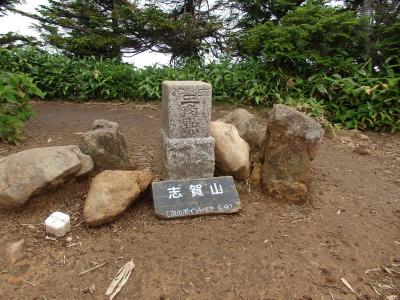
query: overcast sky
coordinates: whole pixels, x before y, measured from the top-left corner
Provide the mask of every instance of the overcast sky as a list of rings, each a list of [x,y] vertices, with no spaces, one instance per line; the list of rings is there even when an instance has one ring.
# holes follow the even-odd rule
[[[29,18],[21,16],[17,14],[8,13],[8,15],[0,18],[0,33],[14,32],[25,35],[38,36],[38,33],[34,29],[30,28],[33,20]],[[156,63],[163,64],[168,64],[170,57],[167,55],[155,53],[143,53],[132,57],[124,58],[125,61],[133,63],[135,66],[140,67],[156,64]],[[28,0],[25,4],[19,5],[18,4],[17,9],[28,12],[34,12],[36,7],[47,3],[47,0]]]

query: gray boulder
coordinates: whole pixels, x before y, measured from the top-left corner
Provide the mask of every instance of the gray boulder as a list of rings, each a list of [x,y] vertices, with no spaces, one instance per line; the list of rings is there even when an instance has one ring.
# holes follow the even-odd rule
[[[93,159],[95,166],[103,169],[120,170],[131,169],[132,166],[129,160],[126,143],[124,138],[119,129],[119,124],[117,123],[105,120],[95,120],[91,130],[82,135],[79,146],[82,152],[88,155]]]
[[[69,146],[61,146],[40,148],[36,148],[15,153],[0,159],[0,208],[9,208],[20,207],[30,198],[50,186],[56,186],[75,176],[81,176],[91,171],[94,166],[91,158],[81,152],[77,146],[71,145]]]
[[[264,162],[262,170],[262,182],[264,191],[278,199],[291,202],[299,202],[305,200],[308,194],[311,177],[311,165],[310,161],[315,157],[317,147],[323,136],[324,132],[320,125],[308,116],[290,107],[278,104],[274,106],[269,114],[264,153]]]
[[[255,115],[251,114],[246,109],[240,108],[228,114],[221,119],[220,120],[226,123],[234,125],[238,131],[241,138],[243,138],[249,145],[252,151],[257,151],[261,149],[264,138],[265,131],[262,127],[257,121]]]

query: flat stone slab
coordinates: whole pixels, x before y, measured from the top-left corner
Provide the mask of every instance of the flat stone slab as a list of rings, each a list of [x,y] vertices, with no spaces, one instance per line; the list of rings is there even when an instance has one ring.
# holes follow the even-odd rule
[[[166,219],[180,218],[193,216],[219,214],[230,214],[238,212],[241,208],[240,201],[232,175],[231,176],[218,177],[203,179],[174,180],[154,182],[152,184],[152,189],[155,213],[158,217]]]

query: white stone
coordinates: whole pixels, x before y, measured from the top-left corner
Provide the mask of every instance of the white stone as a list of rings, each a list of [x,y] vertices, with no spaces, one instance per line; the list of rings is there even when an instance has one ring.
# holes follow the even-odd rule
[[[71,228],[70,219],[69,215],[66,214],[61,212],[53,212],[45,221],[46,232],[54,235],[58,237],[61,237],[65,235],[70,229]]]

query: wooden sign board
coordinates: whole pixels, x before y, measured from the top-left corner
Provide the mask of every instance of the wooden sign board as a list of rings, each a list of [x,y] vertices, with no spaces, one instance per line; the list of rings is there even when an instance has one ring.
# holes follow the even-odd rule
[[[229,214],[238,212],[241,208],[240,201],[233,178],[229,176],[201,179],[174,180],[155,182],[152,183],[152,189],[155,213],[159,217],[168,219],[202,215],[221,214]]]

